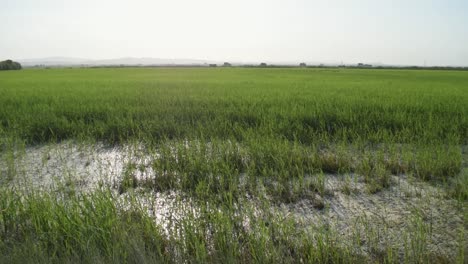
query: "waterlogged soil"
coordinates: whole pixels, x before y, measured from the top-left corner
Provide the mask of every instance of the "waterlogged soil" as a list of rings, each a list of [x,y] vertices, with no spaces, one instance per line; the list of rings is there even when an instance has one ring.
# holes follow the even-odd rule
[[[369,193],[367,185],[359,175],[330,175],[325,175],[325,189],[323,193],[301,199],[291,203],[272,203],[272,209],[296,220],[300,226],[311,232],[322,232],[326,230],[335,234],[339,239],[335,242],[353,250],[357,253],[375,260],[377,255],[387,253],[390,247],[400,261],[405,254],[415,254],[419,251],[429,251],[442,260],[455,261],[461,250],[468,252],[468,243],[466,239],[467,224],[464,218],[466,214],[466,204],[452,199],[447,193],[447,188],[415,179],[405,175],[392,175],[391,186],[376,193]],[[100,144],[94,145],[79,145],[69,142],[59,144],[30,147],[20,151],[2,153],[0,157],[0,184],[7,184],[44,189],[59,188],[71,188],[78,191],[88,192],[101,186],[112,186],[118,194],[118,187],[129,166],[133,168],[132,172],[137,180],[151,179],[154,175],[151,164],[159,155],[137,144],[117,147],[108,147]],[[195,214],[197,210],[189,197],[177,191],[156,192],[152,190],[135,190],[139,195],[141,203],[169,235],[174,220],[182,218],[186,213]],[[120,193],[120,199],[125,207],[128,193]]]
[[[326,175],[326,193],[319,197],[324,205],[322,210],[316,210],[317,201],[303,199],[295,203],[281,205],[283,211],[294,216],[306,226],[310,224],[332,230],[337,233],[343,243],[349,248],[353,248],[357,253],[371,257],[384,253],[389,246],[394,248],[394,252],[401,260],[404,254],[411,254],[418,250],[424,252],[429,251],[445,260],[455,260],[461,246],[467,253],[468,247],[466,236],[467,225],[464,221],[464,208],[462,204],[448,197],[446,191],[442,188],[433,186],[428,183],[402,176],[392,176],[392,185],[388,188],[373,194],[369,193],[363,179],[356,175]]]
[[[100,144],[91,146],[89,145],[77,145],[69,142],[60,144],[31,147],[21,151],[16,151],[13,153],[4,153],[0,162],[2,179],[11,178],[14,182],[22,181],[31,186],[42,188],[48,188],[55,187],[56,183],[68,182],[78,189],[89,190],[104,184],[108,184],[117,185],[128,167],[132,165],[138,164],[140,169],[134,171],[136,178],[143,179],[152,176],[152,170],[149,162],[155,158],[140,145],[136,145],[119,147],[110,147]],[[14,177],[8,177],[13,171]]]

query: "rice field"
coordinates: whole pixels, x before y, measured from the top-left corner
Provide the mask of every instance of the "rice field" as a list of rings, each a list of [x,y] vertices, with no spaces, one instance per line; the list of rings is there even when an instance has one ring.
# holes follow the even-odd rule
[[[90,68],[86,69],[32,69],[0,73],[0,262],[19,263],[107,262],[118,263],[220,263],[466,263],[468,206],[468,72],[459,71],[309,68]]]

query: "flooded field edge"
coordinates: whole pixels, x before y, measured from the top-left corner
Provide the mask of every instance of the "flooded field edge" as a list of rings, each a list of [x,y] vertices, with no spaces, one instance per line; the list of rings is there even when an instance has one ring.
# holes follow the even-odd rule
[[[429,183],[405,174],[390,175],[388,187],[372,193],[364,177],[356,173],[322,173],[315,175],[305,175],[297,185],[304,189],[294,200],[278,200],[268,189],[285,183],[272,181],[267,183],[263,182],[257,186],[255,193],[241,193],[233,203],[239,222],[243,229],[249,230],[252,224],[252,216],[259,217],[263,214],[274,214],[281,219],[287,219],[295,223],[297,230],[306,233],[328,232],[334,236],[334,242],[372,260],[379,254],[392,248],[400,260],[417,250],[428,251],[435,256],[440,256],[449,260],[457,260],[461,252],[467,252],[466,223],[466,204],[451,198],[446,187]],[[179,228],[176,223],[188,217],[194,221],[209,221],[201,218],[208,212],[214,213],[222,211],[213,203],[194,198],[182,189],[170,188],[162,190],[144,182],[157,181],[153,163],[162,156],[157,150],[150,150],[140,144],[109,147],[102,144],[90,145],[78,145],[71,142],[29,148],[11,153],[2,153],[0,177],[3,186],[10,186],[27,193],[30,189],[47,191],[56,190],[82,193],[86,194],[98,189],[107,188],[111,190],[120,207],[125,208],[134,204],[128,200],[136,200],[163,230],[167,236],[177,236]],[[246,184],[248,175],[241,172],[237,175],[239,186]],[[291,186],[296,186],[296,179],[292,179],[287,182]],[[318,185],[323,187],[314,189],[310,187]],[[178,177],[176,173],[172,173],[170,177]],[[130,177],[130,184],[124,182]]]

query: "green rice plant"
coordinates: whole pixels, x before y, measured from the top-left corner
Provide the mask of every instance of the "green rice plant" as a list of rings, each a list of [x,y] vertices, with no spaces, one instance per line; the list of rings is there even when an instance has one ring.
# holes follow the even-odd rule
[[[408,236],[405,242],[405,263],[421,263],[430,261],[428,252],[427,247],[428,240],[430,235],[430,228],[427,223],[423,221],[421,213],[416,211],[412,216],[411,223],[412,229],[411,236]]]
[[[366,238],[370,255],[364,256],[352,246],[340,243],[344,239],[329,226],[305,226],[295,217],[277,212],[278,203],[295,203],[303,199],[315,204],[313,210],[325,208],[327,174],[354,174],[362,176],[370,193],[376,193],[390,186],[392,176],[413,176],[436,183],[447,183],[451,197],[456,198],[462,211],[466,199],[466,148],[468,135],[467,72],[449,71],[362,70],[345,69],[243,68],[206,69],[202,68],[115,68],[111,69],[82,69],[24,70],[20,72],[0,72],[0,161],[1,167],[0,204],[0,262],[90,262],[139,263],[149,262],[268,263],[355,263],[363,259],[368,262],[427,262],[437,258],[426,253],[431,231],[417,211],[411,224],[414,235],[408,236],[402,260],[392,245],[379,246],[378,241],[385,236],[368,226],[355,238],[357,246],[365,246],[361,238]],[[60,142],[68,140],[84,145],[93,144],[145,146],[128,153],[131,158],[150,153],[151,160],[141,164],[132,161],[126,166],[117,187],[108,189],[103,182],[98,190],[80,193],[72,175],[55,175],[65,180],[52,192],[12,184],[18,175],[30,178],[19,162],[30,146]],[[164,193],[174,191],[180,196],[188,197],[194,207],[179,196],[168,229],[161,228],[148,213],[152,206],[140,202],[140,194],[153,192]],[[344,178],[342,189],[344,193],[353,194],[350,178]],[[146,178],[136,177],[148,169],[154,173]],[[52,158],[46,153],[40,158],[44,165]],[[175,217],[177,209],[185,212],[183,217]],[[457,260],[464,262],[462,249]]]
[[[154,225],[153,220],[134,203],[130,211],[118,208],[110,190],[99,191],[89,194],[79,194],[63,199],[60,193],[30,192],[24,196],[13,190],[2,188],[2,194],[0,198],[0,236],[2,240],[0,247],[0,257],[1,261],[16,262],[35,259],[41,262],[57,263],[65,261],[92,262],[96,261],[115,262],[128,262],[135,263],[141,260],[166,260],[165,246],[166,242],[162,235],[160,228]]]
[[[126,192],[130,189],[135,189],[138,185],[138,180],[135,175],[135,171],[137,168],[135,163],[130,162],[130,163],[125,166],[123,174],[122,179],[119,185],[119,193],[121,194]]]
[[[452,197],[453,197],[463,205],[464,203],[468,198],[468,169],[464,168],[460,173],[460,174],[453,178],[450,185],[450,192]]]

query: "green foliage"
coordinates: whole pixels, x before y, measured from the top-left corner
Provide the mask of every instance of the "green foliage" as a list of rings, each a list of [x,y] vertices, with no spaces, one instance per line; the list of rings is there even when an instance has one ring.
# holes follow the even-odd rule
[[[461,173],[452,179],[451,192],[452,196],[457,199],[457,200],[462,202],[468,200],[468,168],[464,168]]]
[[[467,132],[468,94],[464,88],[468,82],[468,75],[464,72],[365,70],[276,69],[257,69],[224,68],[220,69],[67,69],[23,71],[19,74],[2,73],[0,80],[1,127],[6,132],[15,133],[32,144],[85,136],[112,142],[144,137],[156,140],[167,138],[232,138],[242,141],[254,135],[281,138],[306,144],[319,141],[344,141],[348,142],[365,141],[372,144],[392,142],[403,144],[457,144],[466,142]]]
[[[381,158],[371,160],[376,165],[381,164],[393,174],[412,172],[423,179],[442,179],[450,175],[457,175],[461,168],[460,145],[467,144],[468,126],[468,94],[464,87],[468,85],[467,72],[447,71],[362,70],[342,69],[276,69],[232,68],[209,69],[193,68],[163,69],[126,69],[74,69],[28,70],[17,73],[3,72],[0,76],[0,133],[34,144],[71,139],[89,139],[115,143],[140,140],[153,144],[163,144],[169,140],[182,141],[229,142],[243,146],[245,151],[227,159],[234,159],[227,169],[230,173],[234,171],[247,172],[256,175],[298,175],[320,171],[332,173],[360,170],[357,157],[369,158],[378,150],[383,153]],[[220,166],[205,167],[203,158],[195,158],[186,166],[197,168],[186,177],[198,177]],[[382,178],[376,182],[386,183],[386,175]],[[170,178],[166,178],[164,185],[170,184]]]
[[[22,67],[20,63],[12,61],[13,60],[6,60],[4,61],[0,61],[0,70],[18,70],[22,69]]]
[[[23,193],[3,188],[0,197],[0,262],[5,263],[57,263],[70,262],[93,263],[97,262],[128,263],[139,263],[150,260],[158,262],[167,260],[165,249],[168,242],[163,236],[161,228],[154,225],[152,220],[136,203],[132,204],[132,209],[127,210],[117,207],[117,203],[110,190],[105,190],[74,196],[63,197],[61,192],[57,193],[37,192]]]
[[[463,204],[467,198],[467,176],[462,149],[467,145],[468,127],[468,73],[454,71],[354,70],[350,69],[270,68],[219,68],[96,69],[74,69],[30,70],[0,73],[0,152],[6,162],[1,184],[9,182],[16,176],[14,141],[32,145],[72,139],[78,141],[103,141],[110,144],[141,142],[156,152],[155,159],[144,165],[152,168],[155,177],[144,179],[137,177],[141,164],[129,163],[115,189],[96,191],[84,194],[72,192],[21,192],[0,185],[0,262],[92,262],[144,263],[149,262],[274,263],[357,263],[364,258],[349,248],[341,248],[328,228],[306,232],[294,220],[275,213],[267,196],[277,203],[293,203],[303,198],[312,200],[315,209],[326,210],[326,205],[321,198],[326,196],[325,173],[357,175],[363,177],[369,192],[374,193],[392,185],[391,175],[410,174],[428,180],[448,181],[453,187],[452,195]],[[135,193],[149,189],[159,192],[178,191],[192,198],[199,211],[195,213],[189,208],[185,218],[173,220],[169,236],[135,200]],[[429,229],[417,218],[413,223],[418,236],[409,237],[405,259],[397,258],[389,246],[376,258],[382,262],[423,262],[431,259],[426,251]],[[354,190],[349,181],[342,186],[345,193],[353,195]],[[134,202],[129,206],[122,206],[121,196]],[[246,203],[245,196],[254,197]]]

